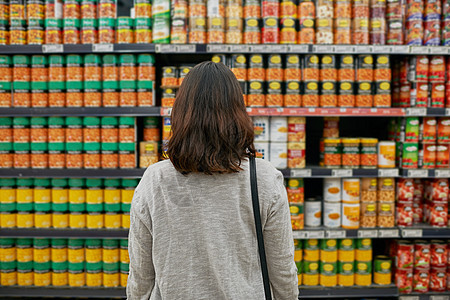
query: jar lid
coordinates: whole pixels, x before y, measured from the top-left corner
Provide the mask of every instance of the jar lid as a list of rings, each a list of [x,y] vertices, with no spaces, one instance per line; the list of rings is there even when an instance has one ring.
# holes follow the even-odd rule
[[[104,55],[103,58],[103,64],[112,65],[118,64],[117,63],[118,58],[117,55],[107,54],[109,55]]]
[[[324,138],[324,143],[341,143],[341,139],[339,138],[326,138],[325,140]]]
[[[84,64],[97,64],[97,65],[101,64],[101,59],[100,55],[94,54],[87,54],[89,55],[85,55],[84,60]]]
[[[61,65],[65,64],[65,56],[61,55],[50,55],[49,58],[49,65]]]
[[[153,64],[155,63],[155,59],[153,55],[149,54],[141,54],[137,56],[137,60],[138,64],[144,63],[147,64]]]
[[[13,58],[13,64],[16,65],[29,65],[30,63],[30,57],[26,55],[14,55]]]
[[[48,63],[47,57],[43,55],[33,55],[31,59],[31,64],[34,65],[47,65]]]
[[[119,56],[119,63],[122,64],[134,64],[136,63],[136,59],[135,55],[131,54],[123,54]]]

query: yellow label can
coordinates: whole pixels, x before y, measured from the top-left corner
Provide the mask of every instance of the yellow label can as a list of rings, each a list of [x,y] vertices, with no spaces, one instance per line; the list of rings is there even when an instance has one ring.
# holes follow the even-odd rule
[[[104,219],[103,214],[99,213],[88,213],[86,217],[87,228],[90,229],[96,229],[103,228],[104,226]]]
[[[125,228],[130,228],[130,215],[129,213],[125,213],[123,214],[122,215],[122,227]]]
[[[33,201],[33,189],[25,188],[27,189],[18,188],[16,191],[17,203],[32,203]]]
[[[119,249],[117,248],[111,249],[103,248],[102,257],[103,255],[103,261],[106,263],[115,263],[119,262]]]
[[[20,247],[17,247],[16,251],[17,257],[17,261],[20,262],[29,262],[33,260],[33,248],[31,247],[24,248]]]
[[[17,283],[17,272],[14,270],[2,270],[0,274],[0,284],[3,286],[9,286],[16,285]]]
[[[104,287],[118,287],[119,285],[119,272],[103,272],[103,283]]]
[[[308,286],[315,286],[319,284],[319,275],[318,273],[316,274],[303,274],[303,285]]]
[[[356,253],[355,260],[358,261],[371,261],[372,259],[372,250],[362,250],[356,249]]]
[[[0,189],[0,203],[12,203],[16,202],[16,190],[14,189]]]
[[[51,199],[51,190],[49,189],[34,189],[33,191],[34,195],[33,193],[34,202],[37,203],[50,203]]]
[[[84,248],[80,248],[76,249],[69,248],[68,251],[68,261],[71,263],[80,263],[84,262],[85,256],[85,250]]]
[[[52,224],[52,216],[50,213],[40,212],[36,212],[34,215],[34,219],[35,227],[38,228],[50,228]]]
[[[129,204],[131,204],[134,193],[134,190],[123,189],[122,191],[121,189],[121,198],[122,203]]]
[[[17,227],[22,228],[29,228],[34,227],[34,214],[29,212],[19,212],[16,217],[17,223]]]
[[[52,189],[52,202],[56,204],[63,204],[68,202],[68,190],[66,189]]]
[[[120,203],[121,199],[121,190],[117,189],[105,189],[104,192],[104,202],[110,204],[115,204]]]
[[[34,279],[34,275],[33,271],[25,270],[27,271],[21,272],[22,271],[17,272],[17,284],[20,286],[29,286],[33,285]]]
[[[67,228],[69,225],[69,215],[66,213],[53,212],[52,217],[52,223],[54,228]]]
[[[355,259],[355,250],[338,250],[338,257],[339,261],[347,262],[350,261],[354,261]]]
[[[52,262],[56,263],[60,263],[65,262],[68,260],[68,250],[66,247],[63,247],[59,248],[51,248],[51,256]]]
[[[121,272],[120,275],[120,286],[122,287],[126,287],[127,285],[128,273],[126,272]]]
[[[16,260],[16,248],[12,246],[10,247],[4,247],[0,248],[0,262],[11,262]]]
[[[53,271],[52,274],[52,285],[55,286],[67,286],[68,284],[68,272],[64,270],[62,271]]]
[[[317,250],[313,250],[305,249],[304,252],[304,260],[313,261],[318,261],[319,259],[319,253],[320,253],[318,249]]]
[[[354,284],[354,274],[348,275],[342,274],[338,274],[338,285],[347,287],[349,286],[353,286]]]
[[[320,258],[322,262],[337,262],[338,255],[338,251],[337,250],[329,251],[324,250],[320,250]]]
[[[82,271],[69,271],[68,277],[69,285],[69,286],[74,287],[81,287],[85,285],[86,283],[85,273]]]
[[[372,274],[364,274],[366,275],[355,273],[355,284],[358,286],[367,286],[371,285],[372,281]]]
[[[16,214],[14,213],[10,213],[2,212],[0,215],[0,227],[3,228],[11,228],[16,227],[17,223],[16,222]]]
[[[69,218],[69,224],[70,228],[85,228],[86,226],[86,215],[82,213],[81,213],[73,212],[75,213],[70,213]]]
[[[33,251],[33,258],[35,262],[40,263],[45,263],[50,261],[51,253],[51,252],[50,248],[34,248]]]
[[[85,190],[83,189],[75,189],[73,188],[69,190],[69,202],[73,204],[81,204],[86,202],[86,197]]]
[[[120,249],[120,262],[123,263],[129,263],[130,261],[129,256],[128,249]]]
[[[99,204],[103,203],[103,190],[99,189],[90,189],[86,190],[86,203],[93,204]]]
[[[86,248],[85,253],[86,253],[85,258],[86,256],[86,262],[89,263],[97,263],[102,261],[102,249],[100,248]]]
[[[98,272],[87,272],[86,275],[86,285],[90,287],[98,287],[102,286],[102,280],[103,275],[101,271],[96,271]]]
[[[43,271],[35,271],[34,274],[34,285],[37,286],[49,286],[51,283],[51,273],[49,270],[45,270]]]
[[[121,226],[121,215],[116,213],[107,213],[104,215],[105,223],[105,227],[109,229],[116,228],[120,228]]]

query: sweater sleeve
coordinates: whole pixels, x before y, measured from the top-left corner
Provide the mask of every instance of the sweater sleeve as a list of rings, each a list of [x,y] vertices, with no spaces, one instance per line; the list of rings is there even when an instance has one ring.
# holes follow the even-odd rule
[[[128,300],[147,300],[149,299],[155,284],[155,274],[152,255],[152,251],[153,245],[150,224],[143,223],[143,220],[150,219],[150,216],[146,214],[139,195],[135,192],[132,203],[130,214],[129,247],[130,264],[129,267],[129,274],[126,291]]]
[[[292,230],[290,219],[290,214],[287,196],[283,181],[282,173],[278,173],[276,178],[274,202],[269,209],[267,220],[263,230],[269,275],[273,295],[275,300],[291,300],[298,299],[298,287],[297,270],[294,261],[294,250]]]

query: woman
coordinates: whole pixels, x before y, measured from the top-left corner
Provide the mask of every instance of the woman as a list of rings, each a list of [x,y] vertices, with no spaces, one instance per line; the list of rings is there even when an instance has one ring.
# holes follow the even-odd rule
[[[264,299],[264,293],[251,199],[248,155],[254,155],[253,140],[254,136],[252,123],[246,111],[240,86],[231,70],[222,64],[210,62],[203,62],[192,69],[185,78],[179,90],[172,112],[172,134],[167,151],[169,159],[148,167],[135,192],[131,209],[131,224],[129,237],[130,270],[127,289],[128,299],[209,299],[240,299],[245,300]],[[294,250],[288,203],[281,173],[268,162],[258,159],[257,164],[259,194],[261,215],[269,274],[274,299],[298,299],[297,277],[293,254]]]

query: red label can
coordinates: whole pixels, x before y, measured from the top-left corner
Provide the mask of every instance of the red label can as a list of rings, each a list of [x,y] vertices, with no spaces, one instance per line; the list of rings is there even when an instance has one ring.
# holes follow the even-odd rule
[[[445,83],[437,82],[435,82],[430,84],[431,94],[431,107],[436,108],[444,108],[445,104]]]
[[[397,225],[406,227],[414,225],[413,224],[413,202],[411,201],[403,201],[399,200],[397,203],[396,212]]]
[[[423,218],[423,206],[422,202],[413,202],[413,224],[418,224],[422,222]]]
[[[446,143],[450,142],[450,118],[446,117],[442,117],[444,118],[439,118],[438,123],[438,132],[437,137],[438,135],[438,141],[441,143]]]
[[[407,241],[398,241],[398,243],[396,255],[396,265],[398,269],[410,269],[412,270],[414,262],[414,246],[411,242]]]
[[[423,144],[423,163],[422,168],[427,169],[434,169],[436,165],[436,152],[437,148],[436,144]]]
[[[433,267],[442,268],[446,268],[447,266],[448,252],[447,245],[444,241],[438,240],[432,240],[431,243],[431,266]]]
[[[414,179],[414,202],[420,202],[423,200],[424,194],[424,185],[421,179]]]
[[[411,269],[407,270],[397,269],[395,275],[395,282],[401,294],[408,294],[412,292],[413,278],[413,270]]]
[[[434,292],[442,292],[446,291],[447,279],[446,268],[432,268],[430,274],[430,290]]]
[[[413,281],[413,291],[419,293],[426,293],[429,291],[430,273],[429,274],[430,270],[426,270],[416,269],[414,270]]]
[[[436,168],[449,168],[450,164],[449,165],[450,145],[447,143],[443,144],[439,144],[437,145],[436,154]]]
[[[436,142],[437,134],[437,123],[436,118],[432,117],[425,117],[424,116],[423,121],[422,139],[424,143],[432,142],[430,143]]]
[[[430,199],[437,201],[447,201],[449,196],[449,183],[448,179],[441,178],[439,179],[434,179],[430,184]]]
[[[430,243],[424,240],[417,240],[414,246],[415,253],[414,251],[414,268],[417,269],[429,269],[430,267],[430,259],[431,261],[430,248],[431,248]]]
[[[447,227],[448,219],[448,202],[446,201],[433,201],[430,206],[430,212],[429,223],[434,227]]]
[[[430,60],[429,71],[429,81],[432,82],[445,82],[445,66],[446,68],[444,56],[432,56],[432,59]]]
[[[408,201],[412,202],[414,198],[414,179],[410,178],[399,178],[397,182],[397,194],[398,200],[403,201]]]

